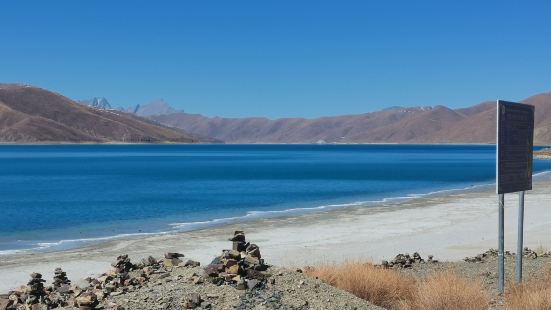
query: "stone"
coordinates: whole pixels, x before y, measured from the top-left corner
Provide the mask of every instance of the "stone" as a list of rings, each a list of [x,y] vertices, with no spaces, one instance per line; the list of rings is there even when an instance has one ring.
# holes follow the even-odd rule
[[[255,279],[251,279],[246,282],[247,283],[247,287],[250,291],[251,290],[255,288],[260,284],[260,281],[259,281]]]
[[[261,257],[259,247],[255,244],[250,244],[246,249],[247,254],[253,257],[259,258],[260,259]]]
[[[163,261],[163,265],[166,267],[172,267],[179,266],[182,262],[182,260],[178,258],[165,258]]]
[[[210,264],[212,265],[208,265],[204,270],[207,275],[211,277],[215,277],[219,275],[220,271],[220,267],[224,268],[222,264]]]
[[[187,299],[184,305],[187,309],[192,309],[196,308],[201,305],[201,303],[204,301],[198,293],[192,293]]]
[[[232,251],[233,250],[241,252],[246,250],[247,244],[246,242],[242,241],[233,241],[232,247]]]
[[[239,265],[236,264],[228,267],[226,267],[225,272],[228,274],[235,275],[239,274],[240,268],[239,269]]]
[[[135,267],[131,262],[127,254],[125,254],[117,257],[115,262],[111,264],[114,268],[113,273],[116,274],[132,271]]]
[[[212,307],[211,303],[204,301],[200,304],[200,305],[202,309],[211,309]]]
[[[184,257],[184,254],[178,253],[168,252],[164,254],[164,257],[167,259],[171,259]]]
[[[243,290],[247,289],[247,285],[245,281],[243,280],[245,279],[242,279],[237,283],[236,288],[239,290]]]
[[[142,259],[142,264],[145,266],[151,266],[158,265],[158,261],[153,257],[151,256],[146,257],[148,258]]]
[[[243,231],[235,231],[233,237],[228,240],[231,241],[236,241],[245,242],[245,235]]]
[[[246,272],[246,277],[249,279],[255,279],[263,281],[272,276],[271,275],[271,274],[261,271],[259,271],[248,269]]]
[[[190,259],[188,259],[184,264],[185,267],[198,267],[200,266],[200,262],[195,261]]]
[[[76,301],[79,306],[92,306],[96,304],[97,304],[97,297],[95,293],[91,292],[85,292],[80,295],[80,296],[76,298]]]
[[[248,255],[246,255],[243,259],[243,260],[246,264],[250,266],[259,265],[261,264],[260,260],[258,258]]]

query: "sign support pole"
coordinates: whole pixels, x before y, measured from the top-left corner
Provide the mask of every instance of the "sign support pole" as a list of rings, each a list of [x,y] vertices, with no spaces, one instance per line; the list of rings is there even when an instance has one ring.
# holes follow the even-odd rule
[[[516,265],[516,281],[520,283],[522,281],[523,251],[523,233],[524,211],[524,190],[519,193],[519,202],[518,225],[518,235],[517,242]]]
[[[498,238],[498,291],[501,295],[504,291],[504,194],[499,194],[499,216],[498,225],[499,229]]]

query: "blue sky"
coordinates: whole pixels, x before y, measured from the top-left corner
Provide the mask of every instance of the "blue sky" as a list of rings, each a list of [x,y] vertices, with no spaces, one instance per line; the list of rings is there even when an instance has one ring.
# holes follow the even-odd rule
[[[548,1],[184,1],[28,1],[2,1],[0,12],[0,82],[28,83],[56,91],[75,99],[103,96],[116,106],[127,106],[162,98],[177,108],[189,112],[223,116],[310,117],[368,112],[391,106],[438,105],[461,107],[492,99],[520,100],[530,95],[551,90],[551,5]]]

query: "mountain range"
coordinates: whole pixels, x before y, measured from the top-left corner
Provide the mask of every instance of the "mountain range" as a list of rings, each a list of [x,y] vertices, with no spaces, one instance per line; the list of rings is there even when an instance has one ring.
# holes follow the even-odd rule
[[[465,108],[452,109],[445,106],[425,107],[394,107],[371,113],[313,118],[315,119],[295,118],[270,119],[261,117],[237,118],[206,117],[201,115],[178,112],[161,115],[150,116],[151,119],[168,126],[180,128],[198,136],[209,137],[229,143],[495,143],[496,101],[488,101]],[[523,100],[524,103],[535,105],[536,113],[534,143],[540,145],[551,145],[551,93],[542,93]]]
[[[108,105],[100,104],[101,100],[92,100],[92,104],[97,103],[94,108],[80,104],[64,96],[42,89],[28,85],[12,84],[0,84],[0,142],[25,143],[83,143],[111,143],[115,142],[128,143],[144,142],[149,143],[161,143],[165,142],[178,143],[188,143],[197,142],[198,139],[182,130],[161,125],[150,120],[131,114],[102,108]]]
[[[184,143],[200,141],[234,143],[495,143],[496,101],[483,102],[466,108],[451,109],[445,106],[407,107],[393,107],[370,113],[312,118],[288,118],[272,119],[261,117],[232,118],[210,117],[177,111],[162,99],[124,109],[113,109],[107,99],[98,97],[77,102],[58,94],[27,85],[0,84],[0,142],[90,142],[94,143],[117,142],[173,142]],[[524,103],[535,105],[536,114],[534,142],[538,145],[551,145],[551,93],[543,93],[524,99]]]

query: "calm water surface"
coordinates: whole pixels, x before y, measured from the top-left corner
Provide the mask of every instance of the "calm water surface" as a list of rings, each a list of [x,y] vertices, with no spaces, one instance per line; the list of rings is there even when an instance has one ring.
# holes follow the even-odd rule
[[[353,204],[370,206],[384,199],[398,199],[450,189],[461,189],[493,182],[495,178],[495,146],[345,145],[73,145],[13,146],[0,146],[0,254],[19,249],[56,249],[77,246],[85,242],[102,240],[127,234],[143,234],[195,229],[207,226],[262,217],[278,216],[332,208]],[[534,172],[551,170],[551,161],[535,161]]]

